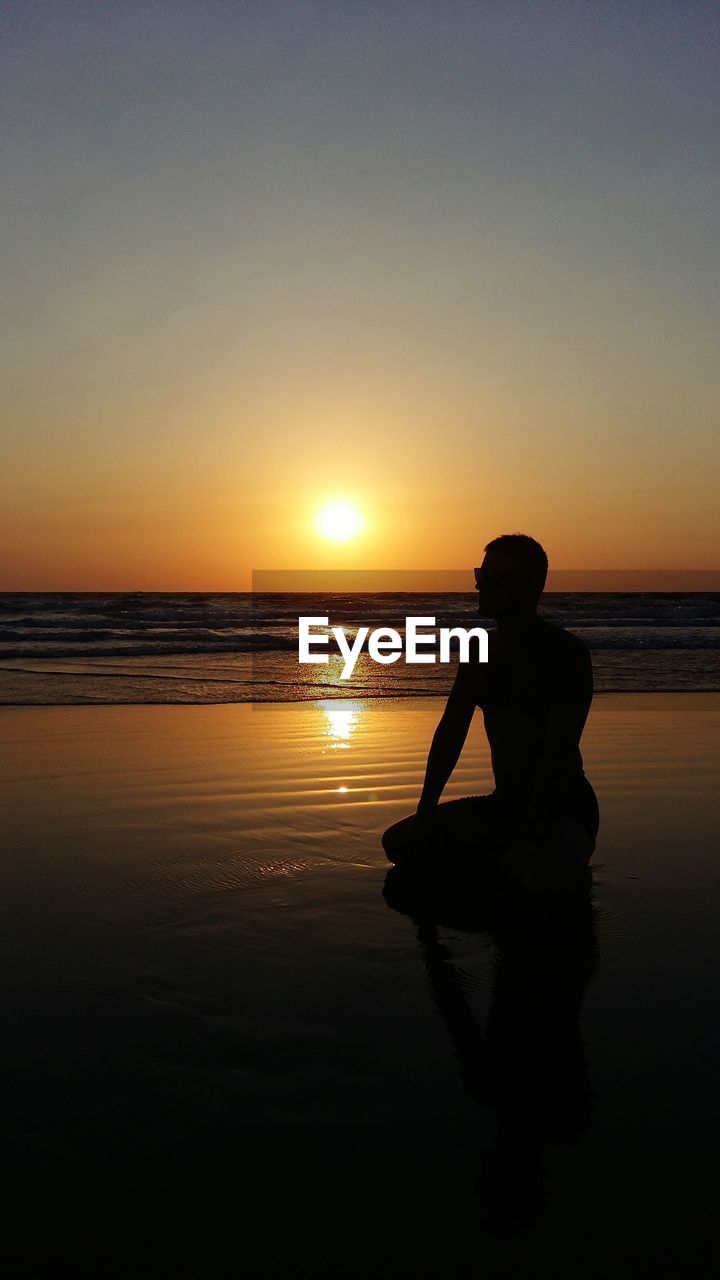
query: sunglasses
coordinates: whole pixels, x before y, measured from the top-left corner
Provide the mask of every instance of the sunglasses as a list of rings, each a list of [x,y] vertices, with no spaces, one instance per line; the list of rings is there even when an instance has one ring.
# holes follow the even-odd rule
[[[488,571],[481,568],[475,568],[474,572],[476,589],[484,582],[496,583],[503,579],[521,576],[525,573],[523,570]]]

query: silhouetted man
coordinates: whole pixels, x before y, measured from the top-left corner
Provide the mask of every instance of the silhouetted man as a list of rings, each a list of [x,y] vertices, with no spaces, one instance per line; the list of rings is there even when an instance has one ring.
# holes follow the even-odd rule
[[[381,838],[388,858],[403,868],[459,860],[466,865],[492,868],[522,893],[564,893],[588,882],[587,863],[594,849],[599,823],[597,800],[584,771],[579,744],[594,692],[590,651],[577,636],[537,616],[537,605],[547,577],[547,557],[541,545],[527,535],[509,534],[488,543],[482,565],[475,573],[479,613],[496,619],[497,628],[488,635],[488,663],[461,663],[430,748],[424,784],[416,813],[391,826]],[[440,803],[441,794],[458,760],[476,707],[482,708],[496,789],[490,794]]]

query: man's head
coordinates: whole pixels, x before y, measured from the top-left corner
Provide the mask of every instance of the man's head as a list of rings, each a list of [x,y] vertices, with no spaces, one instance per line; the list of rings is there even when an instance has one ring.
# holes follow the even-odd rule
[[[498,619],[509,615],[534,611],[545,584],[548,565],[547,555],[541,545],[529,536],[516,533],[499,536],[487,544],[482,566],[475,570],[479,613]]]

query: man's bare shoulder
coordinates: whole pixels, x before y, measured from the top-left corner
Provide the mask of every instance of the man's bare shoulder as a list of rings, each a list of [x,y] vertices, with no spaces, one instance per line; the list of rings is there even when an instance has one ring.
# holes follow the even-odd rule
[[[565,689],[568,695],[571,689],[574,696],[592,697],[593,679],[592,659],[590,649],[580,637],[560,626],[543,619],[538,619],[540,625],[538,635],[540,652],[539,657],[548,678],[553,687]]]
[[[470,637],[468,661],[459,662],[456,670],[453,691],[457,696],[469,699],[476,705],[480,705],[483,690],[487,678],[488,664],[482,661],[479,643],[476,637]],[[492,654],[492,633],[490,633],[490,650]]]
[[[540,642],[550,651],[562,658],[579,661],[587,661],[590,657],[590,650],[583,640],[574,633],[544,618],[538,617]]]
[[[538,626],[544,639],[551,645],[564,646],[566,652],[589,653],[588,646],[572,631],[567,630],[556,622],[551,622],[546,618],[538,617]]]

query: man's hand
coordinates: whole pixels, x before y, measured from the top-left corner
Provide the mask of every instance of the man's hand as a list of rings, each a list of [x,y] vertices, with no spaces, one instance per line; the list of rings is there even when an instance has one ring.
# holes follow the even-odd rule
[[[421,799],[417,806],[416,817],[418,832],[422,838],[429,840],[434,838],[437,833],[437,804]]]

